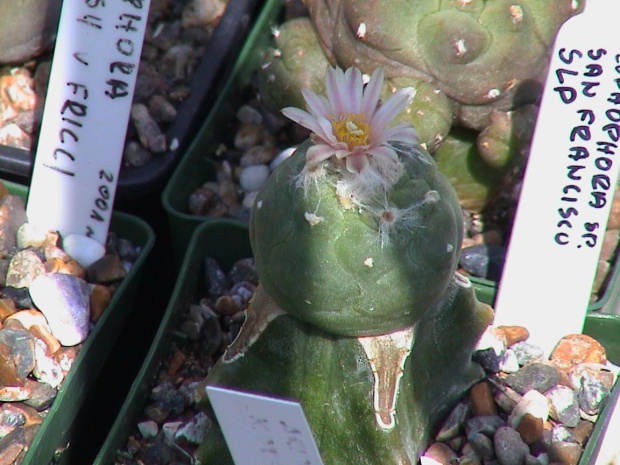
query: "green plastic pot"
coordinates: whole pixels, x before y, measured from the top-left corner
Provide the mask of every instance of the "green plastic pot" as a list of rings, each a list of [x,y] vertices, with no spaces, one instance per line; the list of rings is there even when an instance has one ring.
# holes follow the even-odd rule
[[[238,91],[249,84],[264,52],[270,44],[272,26],[278,24],[279,15],[282,10],[283,0],[267,0],[264,5],[231,71],[230,77],[224,85],[207,118],[190,146],[173,173],[162,194],[162,203],[169,221],[174,257],[177,265],[181,264],[186,249],[194,229],[204,222],[210,222],[214,219],[190,214],[188,207],[188,200],[192,192],[206,182],[216,178],[215,155],[221,140],[221,134],[225,133],[230,122],[243,102],[243,93]]]
[[[89,393],[94,384],[101,369],[108,357],[114,344],[121,332],[132,307],[145,261],[155,242],[155,236],[149,225],[140,219],[131,215],[115,211],[112,216],[110,231],[117,233],[119,237],[128,239],[141,248],[140,254],[133,266],[116,291],[110,303],[85,341],[70,371],[60,388],[48,414],[39,428],[29,447],[22,464],[27,465],[40,465],[52,462],[63,463],[63,459],[70,447],[75,434],[74,421],[81,410],[86,408],[94,399],[89,399]],[[28,187],[18,184],[4,181],[11,194],[17,195],[26,200]]]
[[[118,450],[122,449],[126,443],[130,430],[143,410],[154,379],[158,370],[165,361],[173,331],[188,302],[198,298],[200,270],[204,257],[213,256],[226,271],[239,259],[251,256],[251,251],[247,229],[241,225],[228,222],[211,221],[197,226],[189,243],[174,290],[151,347],[145,360],[132,385],[128,395],[94,463],[96,465],[108,465],[114,463]],[[604,315],[590,313],[586,318],[585,332],[599,340],[605,348],[609,359],[616,364],[620,364],[620,316]],[[589,464],[601,428],[599,421],[579,465]],[[477,299],[490,304],[494,298],[494,291],[489,287],[476,288]],[[605,409],[599,418],[604,419],[606,414]]]
[[[224,269],[229,269],[238,258],[252,256],[246,227],[229,222],[211,222],[200,225],[192,236],[187,247],[187,253],[182,265],[169,302],[151,346],[122,406],[95,460],[94,465],[114,464],[118,451],[124,447],[131,429],[144,407],[160,366],[165,360],[174,329],[188,302],[195,301],[198,297],[200,273],[204,257],[209,256],[214,257]]]

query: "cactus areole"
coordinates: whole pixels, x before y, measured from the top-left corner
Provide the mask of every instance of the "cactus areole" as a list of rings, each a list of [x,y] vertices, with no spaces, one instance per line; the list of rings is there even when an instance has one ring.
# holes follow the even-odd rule
[[[406,125],[388,126],[389,122],[405,107],[412,97],[410,90],[403,89],[384,102],[379,101],[383,78],[381,70],[375,71],[366,86],[360,71],[350,67],[346,72],[328,67],[326,82],[327,99],[305,90],[308,112],[290,108],[283,113],[312,131],[310,139],[299,147],[294,155],[277,168],[256,198],[250,222],[250,236],[256,264],[263,287],[278,305],[289,314],[331,333],[349,336],[379,335],[410,327],[435,308],[445,294],[456,270],[462,238],[462,214],[456,193],[450,184],[437,170],[434,160],[418,143],[415,131]]]

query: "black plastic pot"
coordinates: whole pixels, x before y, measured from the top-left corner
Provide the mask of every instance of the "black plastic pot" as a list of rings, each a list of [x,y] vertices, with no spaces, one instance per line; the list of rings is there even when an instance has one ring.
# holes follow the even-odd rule
[[[166,132],[166,140],[175,142],[175,149],[153,156],[152,160],[143,167],[127,169],[121,168],[116,197],[121,200],[143,196],[163,187],[172,171],[183,155],[190,144],[215,98],[232,65],[249,28],[256,11],[261,4],[261,0],[229,0],[225,11],[211,37],[205,53],[199,63],[192,81],[190,96],[179,106],[177,117]],[[35,150],[28,151],[0,145],[0,176],[26,185],[31,175]]]

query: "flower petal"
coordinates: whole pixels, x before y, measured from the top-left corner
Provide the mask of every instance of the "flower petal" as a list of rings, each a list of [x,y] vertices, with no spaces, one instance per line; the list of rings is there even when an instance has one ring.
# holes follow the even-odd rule
[[[342,90],[346,88],[346,82],[344,73],[341,69],[328,66],[326,72],[325,82],[327,99],[329,100],[335,117],[342,115],[347,111],[343,100],[345,92]]]
[[[302,94],[306,103],[307,108],[309,112],[316,116],[321,116],[328,119],[332,112],[331,106],[328,100],[323,96],[315,93],[307,89],[302,89]]]
[[[366,121],[370,121],[377,107],[379,101],[384,79],[383,69],[379,67],[373,71],[369,82],[364,91],[360,110],[366,117]]]
[[[399,158],[396,152],[392,147],[385,145],[379,145],[374,147],[369,148],[366,152],[367,154],[377,158],[378,159],[387,159],[394,162],[398,162]]]
[[[410,87],[401,89],[392,95],[377,109],[370,122],[371,127],[378,128],[383,128],[402,111],[415,95],[415,89]]]
[[[317,122],[321,130],[320,132],[316,132],[316,134],[323,138],[327,142],[332,145],[339,143],[333,132],[333,127],[331,123],[328,119],[322,117],[318,117]]]
[[[315,165],[329,158],[334,155],[335,149],[331,145],[323,144],[317,144],[309,147],[306,153],[306,163],[310,165]]]
[[[361,173],[369,164],[366,152],[361,152],[352,154],[346,157],[346,167],[349,172],[354,173]]]
[[[293,121],[315,133],[322,137],[323,137],[324,133],[324,129],[320,123],[320,117],[318,120],[316,117],[305,111],[294,107],[287,107],[282,110],[282,114]]]
[[[381,140],[375,141],[373,137],[375,135],[371,133],[370,140],[371,144],[377,144],[382,142],[393,141],[401,142],[411,144],[415,144],[419,142],[419,136],[416,130],[410,125],[406,123],[402,123],[382,130],[379,135]]]
[[[356,67],[352,67],[347,69],[345,73],[346,83],[346,88],[342,90],[346,91],[343,101],[345,113],[359,114],[361,111],[361,106],[363,95],[363,90],[364,88],[361,71]]]
[[[316,117],[308,112],[304,110],[300,109],[296,107],[284,107],[281,111],[284,116],[299,124],[302,124],[301,121],[308,121],[312,120],[316,121]]]
[[[339,147],[334,153],[335,157],[340,160],[347,157],[351,155],[352,153],[345,144],[345,146],[343,147]]]
[[[320,117],[316,117],[306,111],[293,107],[287,107],[282,110],[283,115],[309,130],[327,143],[336,143],[337,141],[333,133],[331,123],[326,118]]]

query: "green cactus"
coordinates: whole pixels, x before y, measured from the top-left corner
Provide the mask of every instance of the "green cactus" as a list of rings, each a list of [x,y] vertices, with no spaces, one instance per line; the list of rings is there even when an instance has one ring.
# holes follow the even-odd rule
[[[569,17],[582,11],[584,2],[571,0],[491,0],[375,0],[306,0],[310,19],[304,19],[304,36],[312,39],[304,41],[303,51],[309,58],[305,65],[300,58],[299,47],[288,47],[286,37],[281,36],[263,63],[272,65],[259,70],[259,91],[266,105],[274,111],[289,105],[299,106],[299,93],[293,99],[284,92],[273,92],[273,89],[307,88],[319,93],[323,89],[315,74],[328,63],[344,68],[354,66],[369,74],[378,67],[385,69],[386,81],[383,96],[403,87],[417,88],[420,95],[411,102],[399,121],[409,120],[420,134],[420,142],[434,155],[452,128],[463,127],[475,130],[480,136],[475,149],[485,161],[496,169],[507,171],[516,163],[525,163],[540,94],[546,75],[551,46],[559,28]],[[275,72],[294,62],[294,71]],[[288,29],[288,23],[283,23],[282,30]],[[314,26],[308,30],[308,20]]]
[[[512,165],[521,163],[530,145],[536,118],[537,110],[536,105],[526,105],[512,111],[504,112],[495,111],[490,114],[489,125],[477,136],[477,147],[481,157],[491,166],[502,171]]]
[[[476,148],[476,133],[472,130],[460,128],[454,128],[434,154],[434,158],[440,171],[454,187],[457,193],[461,206],[468,211],[480,213],[490,201],[492,195],[501,179],[501,172],[495,169],[483,160]]]
[[[367,338],[338,337],[292,317],[281,315],[275,318],[249,347],[246,343],[251,336],[254,312],[267,312],[273,304],[261,296],[255,296],[248,311],[248,319],[239,336],[195,391],[203,406],[214,416],[205,394],[205,386],[211,385],[293,400],[300,402],[325,465],[415,465],[424,451],[437,424],[453,407],[465,391],[482,378],[482,369],[471,361],[471,354],[481,334],[491,321],[493,313],[489,306],[476,301],[471,283],[456,274],[438,306],[416,328],[383,336]],[[233,465],[232,459],[219,426],[215,421],[195,455],[200,464]]]
[[[408,87],[414,89],[415,94],[412,100],[401,114],[394,120],[400,122],[406,122],[416,129],[421,143],[430,153],[434,153],[448,134],[453,122],[453,105],[449,98],[444,93],[439,91],[431,84],[414,78],[400,77],[386,79],[381,96],[386,99],[397,90]]]
[[[304,107],[304,101],[300,89],[309,88],[320,93],[324,92],[324,77],[326,68],[329,64],[319,44],[317,35],[308,18],[298,18],[284,23],[274,32],[274,46],[265,52],[258,75],[261,99],[269,110],[276,112],[287,106]]]
[[[257,197],[250,222],[250,236],[262,284],[275,301],[288,313],[332,333],[356,336],[389,332],[412,325],[431,307],[442,298],[456,268],[462,239],[462,221],[461,208],[453,188],[437,171],[435,163],[428,153],[418,147],[403,148],[401,156],[404,171],[398,182],[389,190],[365,201],[361,207],[338,195],[339,171],[327,171],[305,190],[296,181],[304,168],[308,143],[275,171]]]
[[[327,67],[325,81],[326,97],[302,90],[308,111],[285,107],[283,114],[311,131],[311,137],[273,172],[255,199],[250,222],[250,238],[260,282],[239,334],[196,393],[204,397],[205,385],[224,386],[301,401],[325,465],[415,465],[438,421],[482,374],[482,369],[470,360],[476,343],[494,316],[491,308],[477,302],[470,282],[456,273],[463,232],[463,215],[455,191],[418,140],[418,135],[408,123],[391,123],[415,99],[415,88],[400,89],[381,102],[384,77],[382,69],[374,70],[366,86],[359,68],[343,70]],[[196,454],[201,463],[232,463],[218,426],[213,428]]]

